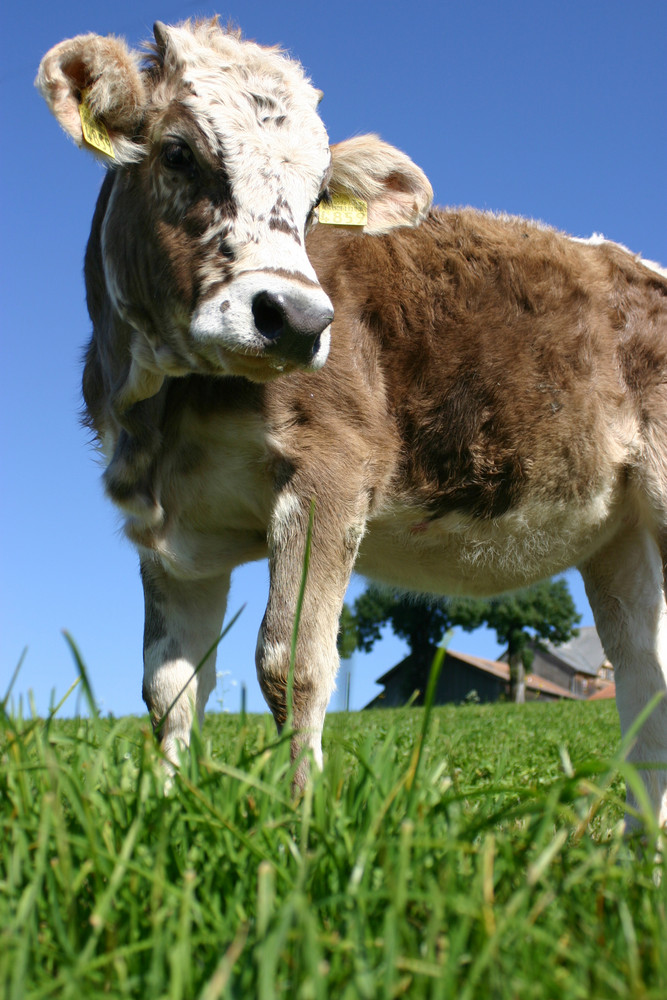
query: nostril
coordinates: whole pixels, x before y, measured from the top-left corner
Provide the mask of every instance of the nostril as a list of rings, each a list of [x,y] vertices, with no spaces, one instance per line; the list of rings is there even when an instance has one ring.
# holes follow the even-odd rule
[[[252,312],[256,328],[266,339],[275,339],[282,333],[284,326],[284,314],[280,307],[268,292],[261,292],[254,299],[252,305]]]

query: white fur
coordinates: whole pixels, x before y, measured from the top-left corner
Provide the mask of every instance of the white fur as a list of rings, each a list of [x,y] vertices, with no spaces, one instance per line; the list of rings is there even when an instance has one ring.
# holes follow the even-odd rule
[[[303,514],[301,502],[297,496],[287,488],[278,493],[272,512],[271,527],[271,537],[273,546],[282,546],[286,544],[290,536],[294,533],[295,525],[299,516]]]
[[[610,544],[581,567],[589,599],[604,648],[614,667],[617,705],[623,734],[627,733],[633,722],[655,694],[661,693],[663,697],[639,733],[628,757],[637,764],[651,762],[659,767],[642,771],[642,777],[659,823],[667,826],[667,699],[664,695],[667,688],[667,615],[661,562],[655,542],[645,527],[637,526],[623,528]],[[629,787],[628,798],[630,805],[637,804]]]
[[[125,526],[126,535],[146,553],[154,553],[169,574],[180,580],[202,580],[226,572],[243,563],[263,558],[267,556],[266,527],[270,515],[271,493],[266,477],[268,450],[265,429],[259,416],[225,414],[221,419],[202,417],[190,412],[182,424],[183,450],[205,448],[206,465],[193,471],[189,477],[179,474],[177,456],[166,462],[154,483],[156,501],[170,510],[170,516],[166,523],[155,525],[136,516],[127,519]]]
[[[431,521],[425,512],[411,508],[386,510],[370,521],[359,553],[358,570],[368,575],[405,588],[428,593],[486,595],[518,588],[563,571],[595,549],[616,531],[617,491],[608,486],[586,503],[547,503],[530,499],[502,516],[492,519],[482,519],[459,513],[451,513]]]
[[[635,254],[625,246],[617,242],[606,239],[602,233],[593,233],[589,238],[569,237],[572,241],[586,245],[593,246],[598,246],[608,244],[617,248],[630,256],[636,261],[645,267],[664,277],[667,277],[667,270],[658,263]]]
[[[307,287],[289,279],[266,271],[250,271],[237,276],[232,282],[199,305],[192,317],[190,333],[194,350],[201,352],[230,373],[234,374],[234,352],[240,349],[260,353],[265,349],[265,345],[254,324],[251,311],[254,297],[262,292],[285,295],[305,309],[310,307],[333,311],[330,301],[320,286]],[[321,368],[326,361],[330,344],[330,326],[320,336],[319,346],[308,367],[313,370]],[[266,365],[278,372],[284,370],[286,364],[278,357],[266,356]]]
[[[196,119],[213,154],[222,155],[238,214],[231,222],[227,240],[237,252],[236,274],[276,267],[317,280],[304,249],[303,238],[307,215],[317,195],[330,161],[327,133],[316,111],[317,96],[298,63],[286,59],[279,53],[218,33],[214,47],[197,41],[190,31],[169,28],[175,58],[184,64],[183,79],[190,91],[183,100]],[[283,205],[301,241],[269,228],[270,215],[277,205]],[[273,123],[278,117],[285,119],[281,127]],[[258,102],[258,97],[268,105],[269,111]]]
[[[199,724],[203,725],[206,702],[215,685],[216,650],[212,648],[220,633],[229,585],[229,574],[211,580],[183,583],[159,572],[159,567],[154,564],[155,590],[160,596],[157,606],[167,629],[166,634],[146,647],[144,653],[144,691],[150,702],[154,724],[169,712],[163,728],[163,746],[168,759],[177,765],[179,747],[188,746],[193,715],[196,711]],[[144,557],[144,564],[151,565],[151,559]]]

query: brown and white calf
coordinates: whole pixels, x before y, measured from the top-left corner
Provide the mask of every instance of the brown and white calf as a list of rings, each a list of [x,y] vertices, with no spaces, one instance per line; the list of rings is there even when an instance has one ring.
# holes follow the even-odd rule
[[[257,648],[258,681],[279,726],[285,721],[288,662],[311,503],[315,499],[311,560],[297,645],[294,684],[295,753],[306,744],[321,764],[321,728],[336,673],[338,616],[352,569],[390,584],[430,593],[488,595],[519,587],[577,565],[583,575],[600,636],[615,670],[618,706],[624,732],[654,695],[667,689],[667,274],[611,242],[580,242],[525,220],[464,211],[430,211],[431,189],[423,173],[404,155],[370,135],[330,147],[316,109],[319,97],[297,63],[208,23],[155,28],[155,44],[142,59],[117,39],[87,35],[63,42],[44,56],[37,82],[52,111],[77,143],[109,160],[86,255],[87,300],[94,327],[82,382],[88,417],[106,455],[105,490],[125,514],[125,530],[139,551],[145,594],[144,699],[157,720],[184,688],[162,732],[165,751],[173,761],[214,686],[214,657],[193,677],[194,670],[220,633],[231,571],[239,564],[269,556],[270,590]],[[658,766],[641,772],[657,815],[667,822],[667,699],[663,699],[638,734],[633,760]],[[349,194],[368,202],[368,223],[354,228],[317,223],[317,205],[331,195]],[[81,103],[98,135],[82,134]]]

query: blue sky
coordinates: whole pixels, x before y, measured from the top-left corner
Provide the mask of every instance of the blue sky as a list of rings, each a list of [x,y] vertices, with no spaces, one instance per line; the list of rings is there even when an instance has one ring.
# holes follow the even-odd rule
[[[150,36],[152,23],[217,12],[263,44],[280,43],[301,61],[325,96],[320,109],[332,141],[372,130],[407,152],[427,172],[440,205],[468,205],[532,216],[578,236],[599,232],[667,265],[667,140],[665,106],[667,91],[667,4],[662,0],[560,0],[385,3],[341,0],[334,4],[232,0],[215,7],[189,3],[68,0],[38,3],[5,5],[2,13],[3,65],[0,279],[3,362],[0,368],[0,693],[4,690],[24,646],[29,650],[15,693],[33,692],[38,711],[46,710],[52,688],[62,695],[76,674],[60,630],[67,628],[81,647],[101,709],[118,714],[144,711],[141,696],[142,599],[135,553],[120,535],[117,515],[102,494],[94,452],[78,422],[81,351],[89,335],[82,278],[82,257],[103,169],[66,139],[31,85],[42,54],[60,40],[85,31],[122,34],[134,45]],[[238,684],[247,683],[249,709],[264,710],[254,671],[254,646],[266,596],[267,574],[263,563],[237,570],[229,602],[230,615],[246,602],[242,617],[220,647],[219,670],[229,672],[210,701],[238,709]],[[390,636],[370,656],[356,656],[352,668],[352,707],[362,707],[378,690],[372,681],[402,656],[403,646]],[[453,647],[495,657],[493,635],[455,636]],[[592,622],[577,573],[567,576],[586,625]]]

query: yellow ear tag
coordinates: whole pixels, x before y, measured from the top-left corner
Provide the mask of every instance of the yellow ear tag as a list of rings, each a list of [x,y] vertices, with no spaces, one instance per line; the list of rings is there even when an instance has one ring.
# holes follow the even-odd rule
[[[87,92],[83,91],[81,95],[82,100],[79,106],[79,111],[84,139],[88,144],[111,158],[115,158],[112,144],[107,129],[103,123],[95,119],[87,102]]]
[[[329,202],[322,201],[318,208],[318,218],[320,223],[343,226],[364,226],[367,222],[367,204],[364,200],[344,194],[332,194]]]

